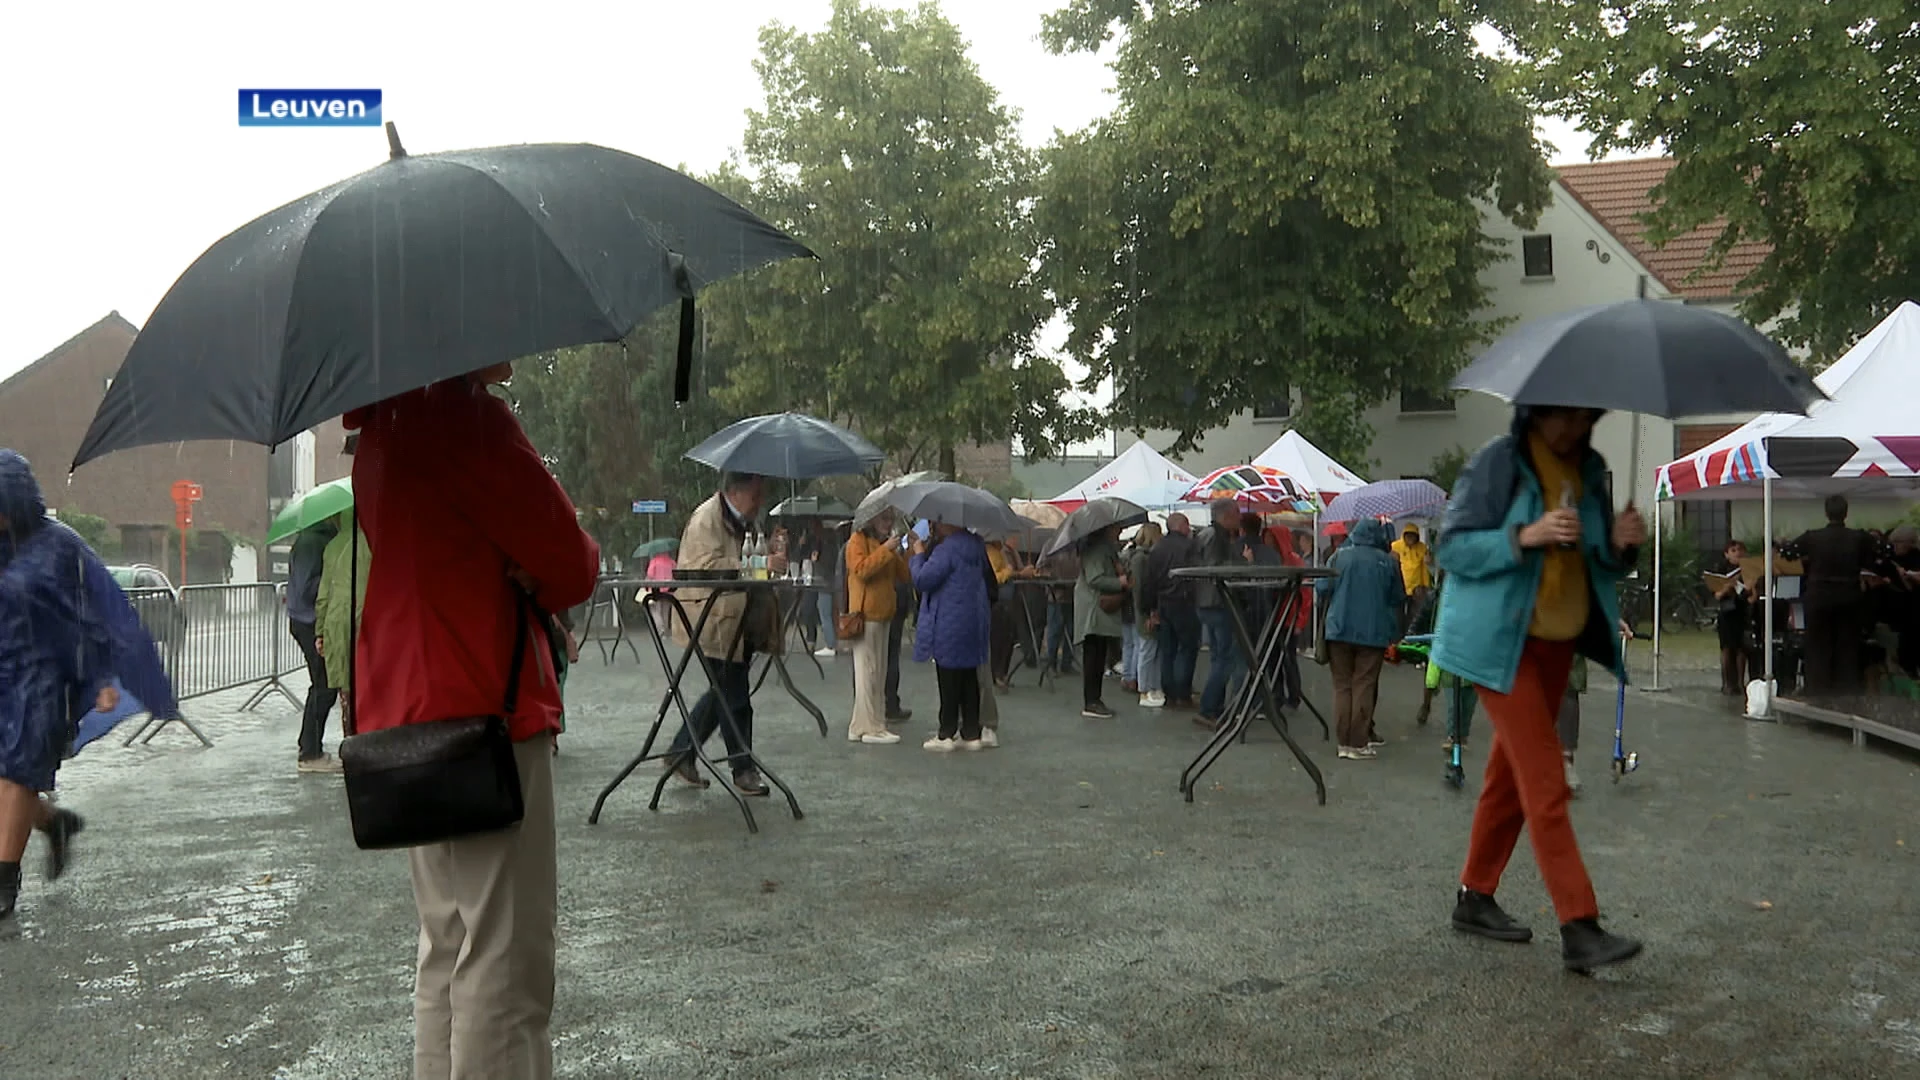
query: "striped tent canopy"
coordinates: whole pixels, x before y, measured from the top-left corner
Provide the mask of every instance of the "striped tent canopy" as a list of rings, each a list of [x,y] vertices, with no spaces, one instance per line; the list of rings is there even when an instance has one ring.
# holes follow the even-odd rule
[[[1259,512],[1291,510],[1311,514],[1319,510],[1314,495],[1293,479],[1271,467],[1247,464],[1222,467],[1207,474],[1182,496],[1182,502],[1203,503],[1224,497],[1233,498],[1245,509]]]
[[[1660,499],[1735,499],[1760,497],[1764,479],[1772,479],[1778,497],[1809,497],[1860,492],[1889,493],[1903,489],[1920,490],[1920,306],[1907,300],[1814,381],[1832,400],[1813,405],[1807,416],[1765,413],[1690,455],[1660,467],[1655,478]]]

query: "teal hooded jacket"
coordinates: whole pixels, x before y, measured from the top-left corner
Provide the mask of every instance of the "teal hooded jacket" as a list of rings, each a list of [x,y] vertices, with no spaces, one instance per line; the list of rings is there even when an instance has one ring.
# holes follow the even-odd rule
[[[1432,660],[1444,670],[1497,693],[1511,692],[1528,635],[1544,564],[1543,553],[1519,547],[1518,530],[1543,516],[1547,507],[1539,480],[1524,452],[1526,409],[1517,409],[1512,433],[1494,439],[1472,457],[1457,481],[1443,521],[1436,557],[1447,578],[1441,593]],[[1618,626],[1617,583],[1637,561],[1638,550],[1613,553],[1611,487],[1604,458],[1589,448],[1582,463],[1581,545],[1593,601],[1588,623],[1577,640],[1578,652],[1625,680]]]
[[[1328,600],[1325,635],[1327,641],[1383,649],[1399,639],[1401,612],[1406,596],[1399,561],[1389,553],[1390,535],[1386,525],[1376,520],[1360,520],[1351,527],[1348,542],[1331,558],[1329,566],[1337,576],[1316,581],[1316,591]]]

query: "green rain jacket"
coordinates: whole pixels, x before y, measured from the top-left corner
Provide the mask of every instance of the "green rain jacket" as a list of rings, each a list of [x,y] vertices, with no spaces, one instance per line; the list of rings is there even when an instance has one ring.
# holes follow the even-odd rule
[[[324,551],[321,585],[316,605],[316,627],[323,646],[329,686],[336,689],[347,688],[349,676],[350,634],[349,620],[351,612],[357,626],[359,613],[364,611],[367,578],[372,554],[363,532],[354,526],[352,511],[339,514],[339,530]],[[357,588],[350,595],[347,582],[352,570],[353,551],[349,544],[349,536],[359,539]]]

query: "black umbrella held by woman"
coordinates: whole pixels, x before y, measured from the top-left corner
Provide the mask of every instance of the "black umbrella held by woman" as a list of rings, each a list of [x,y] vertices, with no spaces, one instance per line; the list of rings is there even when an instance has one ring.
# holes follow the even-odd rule
[[[427,385],[549,349],[626,338],[646,315],[678,299],[682,305],[676,400],[689,396],[694,294],[700,287],[776,260],[813,255],[806,247],[709,187],[647,159],[589,144],[522,145],[409,156],[389,123],[390,161],[274,210],[221,239],[191,265],[163,298],[129,350],[75,456],[74,467],[116,450],[184,440],[229,439],[275,446],[333,416]]]

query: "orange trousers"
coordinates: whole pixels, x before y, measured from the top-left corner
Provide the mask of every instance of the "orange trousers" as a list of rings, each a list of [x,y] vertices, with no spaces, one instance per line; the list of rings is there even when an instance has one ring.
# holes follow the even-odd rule
[[[1494,895],[1524,824],[1527,828],[1540,872],[1561,923],[1598,916],[1596,896],[1580,855],[1568,813],[1570,791],[1565,780],[1562,749],[1556,728],[1557,712],[1569,678],[1575,648],[1572,643],[1527,640],[1511,692],[1503,695],[1481,688],[1478,695],[1494,731],[1481,792],[1473,820],[1468,857],[1461,881],[1468,890]]]

